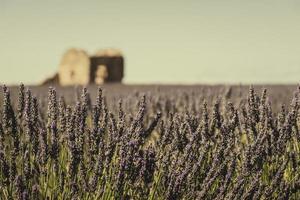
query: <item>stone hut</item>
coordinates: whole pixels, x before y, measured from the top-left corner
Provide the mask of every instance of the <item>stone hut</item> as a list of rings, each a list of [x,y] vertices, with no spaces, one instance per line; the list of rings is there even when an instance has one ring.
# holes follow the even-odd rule
[[[63,86],[74,85],[102,84],[112,82],[121,82],[124,75],[124,59],[121,52],[115,49],[108,49],[100,50],[93,55],[88,55],[88,53],[81,49],[77,49],[73,48],[66,51],[61,60],[58,72],[54,77],[46,80],[43,84],[57,83]]]
[[[107,49],[96,52],[96,54],[90,57],[90,81],[91,79],[93,83],[99,84],[107,82],[121,82],[124,75],[124,59],[121,52],[115,49]]]

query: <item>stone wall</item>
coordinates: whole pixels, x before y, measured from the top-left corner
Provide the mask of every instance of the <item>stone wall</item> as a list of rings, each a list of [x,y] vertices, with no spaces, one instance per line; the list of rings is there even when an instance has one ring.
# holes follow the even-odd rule
[[[124,60],[122,56],[114,57],[104,57],[106,56],[94,57],[94,56],[90,58],[91,64],[91,72],[90,70],[91,83],[93,83],[97,76],[97,70],[102,66],[106,66],[107,72],[108,75],[104,81],[104,83],[107,82],[121,82],[124,75]]]
[[[78,84],[79,85],[86,85],[91,82],[90,81],[90,59],[88,55],[84,50],[76,49],[70,49],[63,55],[59,68],[59,82],[62,86]]]
[[[84,50],[78,49],[73,48],[66,51],[67,52],[63,55],[60,63],[58,72],[55,76],[44,81],[43,84],[55,84],[59,83],[61,86],[76,85],[102,84],[109,82],[121,82],[123,78],[124,74],[124,59],[121,52],[115,49],[106,49],[98,51],[93,55],[89,56]]]

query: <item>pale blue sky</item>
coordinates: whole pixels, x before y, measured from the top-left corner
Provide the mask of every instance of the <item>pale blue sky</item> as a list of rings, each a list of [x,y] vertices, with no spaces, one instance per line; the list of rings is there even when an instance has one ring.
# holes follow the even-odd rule
[[[110,47],[121,48],[126,58],[125,83],[296,83],[300,81],[300,0],[264,0],[232,1],[217,0],[202,1],[198,0],[166,1],[148,1],[138,0],[120,1],[48,0],[0,0],[0,82],[9,84],[23,82],[28,84],[39,82],[56,71],[62,55],[65,50],[71,47],[85,48],[90,54],[101,48]]]

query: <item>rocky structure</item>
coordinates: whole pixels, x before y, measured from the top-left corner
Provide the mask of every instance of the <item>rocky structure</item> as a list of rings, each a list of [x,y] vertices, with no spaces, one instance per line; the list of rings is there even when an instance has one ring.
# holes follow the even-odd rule
[[[58,73],[51,78],[45,80],[43,84],[59,84],[63,86],[74,85],[100,84],[111,82],[121,82],[123,78],[124,74],[124,59],[121,52],[115,49],[108,49],[100,50],[93,55],[88,55],[84,50],[78,49],[72,49],[66,51],[61,60],[59,68]]]
[[[63,85],[74,85],[72,84],[87,85],[90,81],[90,60],[88,55],[84,50],[78,49],[68,49],[70,50],[66,51],[61,60],[58,73],[59,80],[59,84]]]
[[[96,52],[96,54],[90,57],[90,80],[95,83],[99,84],[107,82],[121,82],[124,75],[124,59],[121,52],[115,49],[107,49]]]

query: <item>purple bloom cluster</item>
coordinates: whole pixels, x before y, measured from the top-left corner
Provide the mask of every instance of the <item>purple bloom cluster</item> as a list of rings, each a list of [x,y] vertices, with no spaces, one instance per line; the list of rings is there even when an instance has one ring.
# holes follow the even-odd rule
[[[21,83],[16,100],[11,98],[11,93],[7,87],[3,85],[3,93],[0,126],[0,199],[173,199],[300,199],[300,146],[299,89],[294,95],[290,106],[279,105],[279,112],[274,112],[266,89],[262,89],[262,95],[257,95],[253,87],[250,87],[247,99],[240,95],[234,99],[235,90],[230,87],[225,90],[223,96],[217,95],[206,101],[194,92],[181,91],[173,95],[166,95],[162,92],[141,95],[137,92],[121,100],[115,94],[115,100],[107,100],[101,88],[97,89],[97,94],[90,93],[86,87],[81,91],[77,88],[77,98],[72,102],[68,101],[55,89],[50,86],[47,99],[38,97]],[[91,97],[96,97],[94,102]]]

